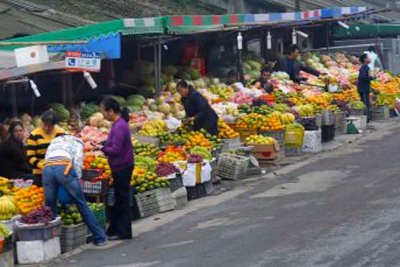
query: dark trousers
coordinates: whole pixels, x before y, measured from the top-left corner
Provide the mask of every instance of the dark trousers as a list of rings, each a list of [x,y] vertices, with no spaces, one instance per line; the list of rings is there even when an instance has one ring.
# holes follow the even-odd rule
[[[370,121],[372,117],[371,108],[370,102],[369,93],[359,93],[360,95],[361,101],[365,104],[366,108],[367,122],[369,122]]]
[[[34,174],[33,177],[33,184],[39,187],[42,187],[42,175],[40,174]]]
[[[130,184],[133,168],[134,167],[130,167],[123,170],[112,173],[114,181],[115,199],[115,203],[113,207],[111,207],[110,220],[110,224],[106,234],[109,236],[117,236],[121,238],[130,239],[132,237],[131,212],[129,203],[130,197]]]

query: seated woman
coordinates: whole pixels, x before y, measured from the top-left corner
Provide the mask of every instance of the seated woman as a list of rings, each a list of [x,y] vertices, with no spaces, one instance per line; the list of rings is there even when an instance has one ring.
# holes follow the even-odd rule
[[[0,176],[12,179],[22,178],[23,179],[32,179],[33,177],[31,174],[31,169],[27,161],[26,152],[23,144],[24,138],[24,129],[23,124],[19,121],[11,121],[6,138],[3,143],[0,144]]]

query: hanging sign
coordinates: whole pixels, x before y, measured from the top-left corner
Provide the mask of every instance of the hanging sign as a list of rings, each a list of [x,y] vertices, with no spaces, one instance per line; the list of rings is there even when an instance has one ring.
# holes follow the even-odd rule
[[[101,64],[101,55],[100,53],[92,52],[66,52],[65,57],[65,68],[66,70],[77,71],[96,72],[100,72]]]

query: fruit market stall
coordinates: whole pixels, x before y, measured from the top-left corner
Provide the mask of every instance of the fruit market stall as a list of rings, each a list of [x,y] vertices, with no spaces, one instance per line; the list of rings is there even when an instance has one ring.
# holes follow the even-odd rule
[[[53,259],[64,253],[81,246],[90,241],[88,230],[81,217],[75,205],[60,204],[58,208],[59,212],[59,217],[54,217],[50,208],[44,206],[44,190],[33,185],[31,180],[9,180],[0,176],[0,190],[1,194],[0,201],[0,252],[3,260],[10,258],[9,261],[10,265],[4,266],[13,266],[14,262],[14,252],[16,255],[17,263],[22,264],[36,264]],[[106,216],[104,203],[89,203],[89,207],[94,213],[96,218],[102,227],[106,228]],[[15,243],[15,251],[12,249]]]

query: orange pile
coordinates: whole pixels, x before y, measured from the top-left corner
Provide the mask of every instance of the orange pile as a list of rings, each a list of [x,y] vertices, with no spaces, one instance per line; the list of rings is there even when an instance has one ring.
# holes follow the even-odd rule
[[[93,154],[85,154],[83,165],[84,165],[84,169],[95,169],[104,171],[105,176],[110,176],[111,174],[110,165],[109,167],[108,160],[103,156],[97,156]]]
[[[218,121],[219,135],[218,137],[222,139],[233,139],[239,137],[239,134],[234,130],[226,123],[222,120],[221,119]]]
[[[283,126],[279,117],[277,116],[269,116],[266,121],[266,122],[262,127],[261,125],[260,130],[261,132],[270,131],[276,131],[283,130],[284,127]]]
[[[212,149],[212,143],[200,132],[191,132],[187,138],[187,142],[186,142],[185,146],[189,148],[194,148],[192,147],[198,146]]]
[[[45,197],[43,188],[40,188],[34,185],[32,185],[32,186],[24,188],[21,189],[15,192],[15,196],[14,196],[17,206],[19,209],[22,215],[28,214],[32,211],[37,209],[43,206],[44,204]]]

